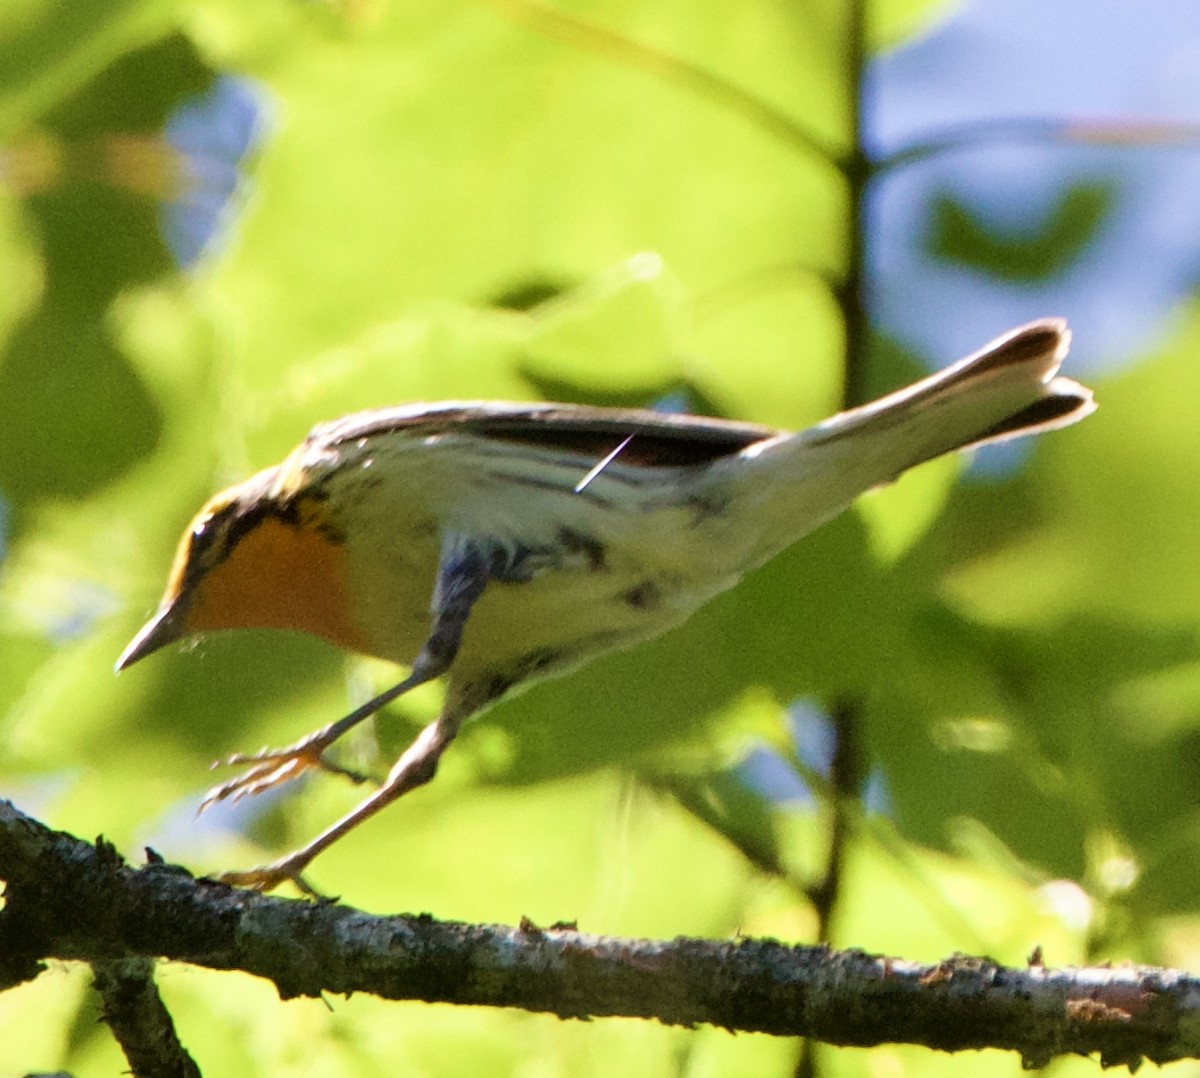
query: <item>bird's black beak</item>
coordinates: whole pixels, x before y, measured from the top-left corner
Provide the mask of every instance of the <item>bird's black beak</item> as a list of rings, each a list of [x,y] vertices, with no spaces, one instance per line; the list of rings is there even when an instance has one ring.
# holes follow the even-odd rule
[[[119,672],[136,662],[165,646],[176,641],[183,635],[182,616],[177,604],[165,603],[159,610],[137,633],[121,654],[115,665],[115,670]]]

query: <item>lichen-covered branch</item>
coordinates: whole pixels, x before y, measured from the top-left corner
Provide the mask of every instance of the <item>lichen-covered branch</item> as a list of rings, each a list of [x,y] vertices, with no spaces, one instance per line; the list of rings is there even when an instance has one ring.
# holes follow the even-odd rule
[[[698,1023],[862,1046],[902,1041],[947,1051],[989,1047],[1015,1050],[1032,1066],[1063,1053],[1099,1054],[1106,1065],[1200,1057],[1200,979],[1179,972],[1137,967],[1076,969],[1006,968],[987,960],[959,956],[933,966],[849,951],[752,939],[655,941],[592,936],[565,925],[512,927],[441,922],[428,915],[379,917],[330,902],[287,900],[234,889],[155,861],[131,868],[104,842],[94,846],[44,827],[0,801],[0,877],[7,882],[6,903],[0,914],[0,989],[33,977],[47,958],[96,962],[151,955],[217,969],[239,969],[272,980],[282,996],[368,992],[386,998],[516,1007],[568,1017],[630,1016],[689,1026]]]
[[[124,959],[93,961],[94,986],[102,1002],[102,1018],[109,1027],[129,1062],[131,1073],[139,1078],[199,1078],[200,1071],[177,1037],[173,1021],[158,992],[154,979],[154,963],[150,957],[138,956]]]

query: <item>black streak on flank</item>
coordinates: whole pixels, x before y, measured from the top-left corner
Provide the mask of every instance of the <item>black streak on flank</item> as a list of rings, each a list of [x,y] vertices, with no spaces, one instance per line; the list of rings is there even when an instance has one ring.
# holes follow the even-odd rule
[[[728,499],[711,493],[704,495],[693,495],[687,498],[686,503],[687,508],[693,513],[694,522],[699,524],[724,514],[728,508]]]
[[[639,611],[651,611],[658,607],[661,601],[661,594],[657,585],[649,580],[645,580],[624,592],[620,597],[631,609]]]
[[[486,702],[497,699],[514,686],[546,672],[570,658],[570,649],[542,648],[516,659],[507,669],[493,670],[471,686],[468,692],[479,699],[479,706]]]
[[[598,571],[606,568],[605,548],[601,542],[594,538],[564,527],[559,530],[558,539],[564,550],[571,554],[581,554],[587,559],[589,570]]]

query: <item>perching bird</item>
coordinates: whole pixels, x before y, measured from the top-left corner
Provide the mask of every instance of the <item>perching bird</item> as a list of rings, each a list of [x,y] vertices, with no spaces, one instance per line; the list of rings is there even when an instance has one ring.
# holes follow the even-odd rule
[[[465,721],[518,685],[571,670],[595,656],[657,636],[847,506],[858,494],[936,456],[958,449],[1067,426],[1095,410],[1090,390],[1057,374],[1070,340],[1063,320],[1042,320],[1019,328],[958,363],[901,391],[794,433],[723,420],[572,405],[458,402],[379,409],[320,424],[283,462],[210,499],[184,533],[160,608],[119,657],[118,670],[187,635],[221,629],[257,627],[303,630],[343,648],[410,666],[409,677],[354,712],[286,748],[233,757],[247,772],[212,791],[206,803],[260,792],[314,768],[342,771],[323,755],[343,733],[410,688],[444,675],[448,687],[442,712],[398,759],[380,788],[314,840],[271,865],[224,876],[228,881],[267,889],[299,876],[318,853],[397,797],[432,778],[441,754]]]

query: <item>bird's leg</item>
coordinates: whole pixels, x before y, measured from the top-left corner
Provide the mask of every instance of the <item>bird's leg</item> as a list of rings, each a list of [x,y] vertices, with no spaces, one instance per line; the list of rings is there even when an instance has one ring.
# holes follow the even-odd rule
[[[363,782],[365,777],[328,759],[324,754],[329,747],[344,734],[406,691],[438,676],[443,670],[422,668],[417,660],[409,676],[397,685],[373,698],[341,719],[307,735],[292,745],[280,748],[266,748],[255,753],[237,753],[213,764],[214,768],[220,766],[251,765],[242,774],[210,790],[199,807],[201,812],[220,801],[229,800],[233,802],[255,795],[316,769],[344,775],[356,782]]]
[[[432,603],[433,621],[430,633],[416,658],[408,677],[344,717],[286,747],[232,756],[223,763],[251,765],[243,774],[209,791],[199,811],[219,802],[253,796],[316,768],[326,770],[362,781],[362,777],[329,761],[323,754],[341,736],[403,693],[445,673],[456,655],[470,611],[487,584],[495,558],[485,546],[459,535],[449,535],[443,543]],[[417,739],[420,743],[437,723],[433,724]]]
[[[267,891],[288,880],[310,894],[315,894],[300,875],[315,857],[358,825],[409,791],[430,781],[436,772],[440,756],[454,738],[471,710],[458,711],[449,705],[440,717],[425,727],[392,768],[383,785],[352,810],[305,845],[273,863],[245,871],[221,873],[219,880],[233,885]]]

